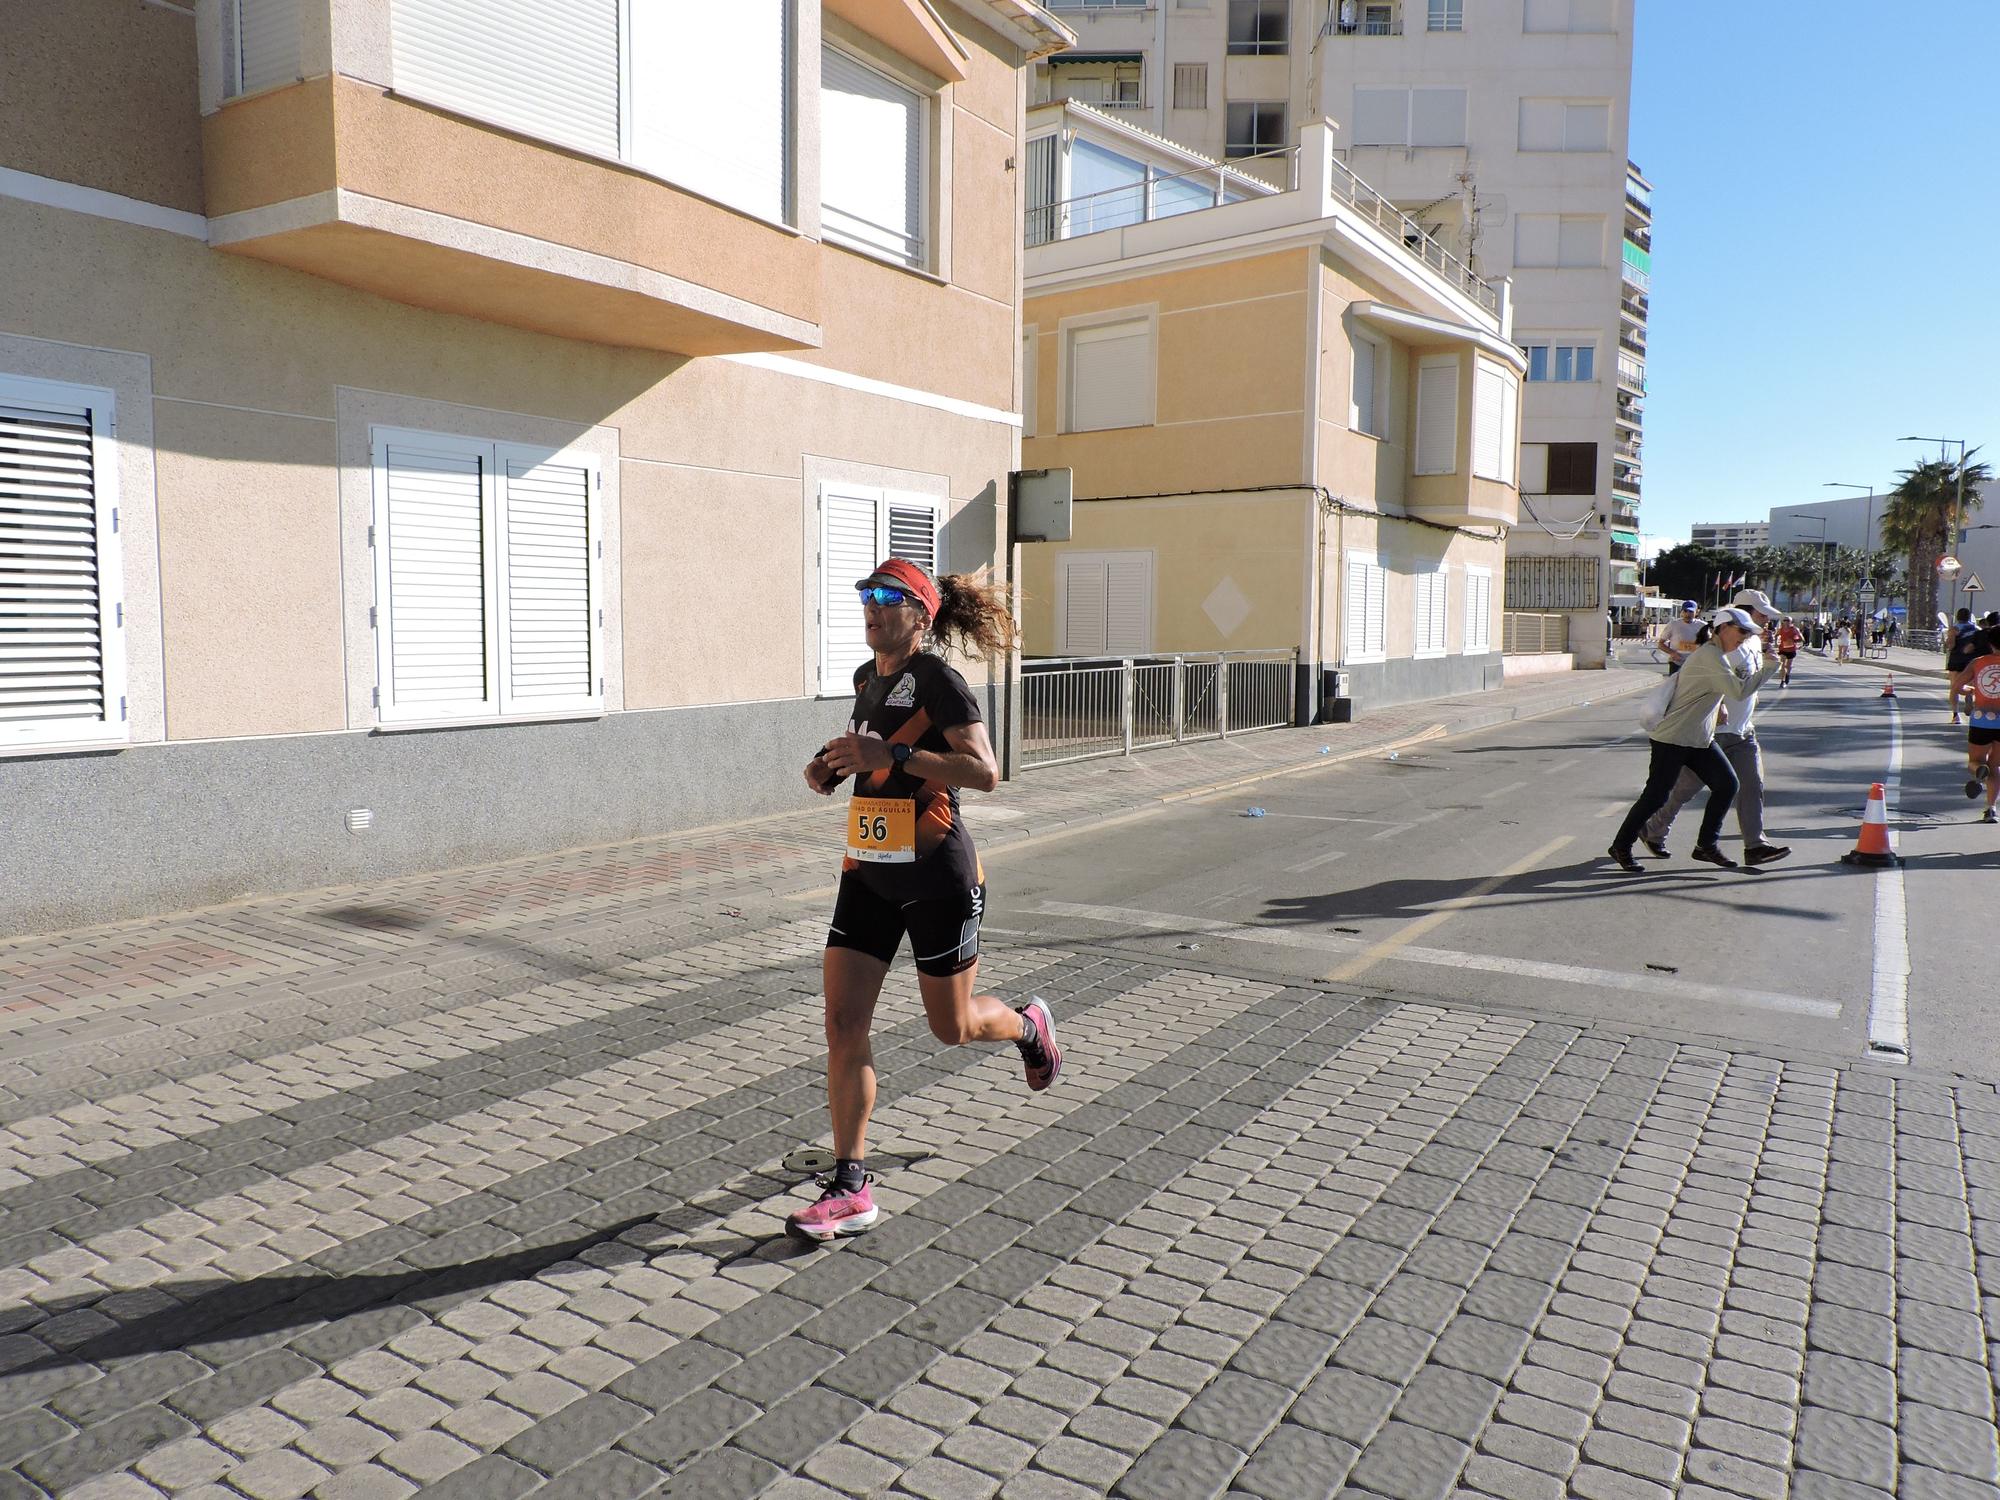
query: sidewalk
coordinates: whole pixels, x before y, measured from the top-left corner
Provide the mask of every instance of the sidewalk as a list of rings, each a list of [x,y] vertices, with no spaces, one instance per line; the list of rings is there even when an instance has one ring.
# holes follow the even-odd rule
[[[939,1047],[902,966],[875,1017],[878,1229],[827,1251],[794,1246],[775,1231],[825,1145],[819,956],[825,908],[781,896],[826,880],[837,811],[816,803],[796,818],[8,944],[0,969],[36,964],[40,991],[0,1040],[0,1495],[98,1500],[619,1500],[637,1495],[894,1500],[1324,1500],[1967,1500],[2000,1487],[1993,1377],[2000,1351],[2000,1097],[1989,1084],[1417,1004],[1076,947],[995,946],[981,980],[1053,1002],[1069,1064],[1055,1089],[1029,1095],[1011,1048]],[[983,803],[988,846],[1512,716],[1643,688],[1651,674],[1608,673],[1309,729],[1034,773]]]

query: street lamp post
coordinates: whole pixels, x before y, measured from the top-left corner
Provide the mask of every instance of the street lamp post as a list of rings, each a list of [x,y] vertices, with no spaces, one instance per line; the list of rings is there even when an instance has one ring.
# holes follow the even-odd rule
[[[1874,491],[1873,486],[1842,482],[1825,482],[1821,487],[1838,487],[1865,491],[1868,497],[1866,522],[1864,528],[1864,580],[1872,590],[1873,585],[1872,562],[1872,503]]]
[[[1964,468],[1967,449],[1967,440],[1942,437],[1903,436],[1897,441],[1938,442],[1940,446],[1940,461],[1944,462],[1946,445],[1957,444],[1960,456],[1956,468],[1955,496],[1945,557],[1954,557],[1962,514]],[[1958,592],[1958,569],[1955,567],[1946,574],[1951,584],[1950,611],[1956,613]]]
[[[1812,519],[1820,523],[1818,579],[1815,584],[1815,623],[1818,624],[1818,617],[1824,610],[1823,590],[1826,559],[1826,518],[1821,514],[1793,512],[1793,519],[1798,520]]]

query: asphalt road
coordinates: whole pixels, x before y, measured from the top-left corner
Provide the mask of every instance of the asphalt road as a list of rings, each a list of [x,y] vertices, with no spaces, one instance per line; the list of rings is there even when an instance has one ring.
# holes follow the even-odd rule
[[[1685,810],[1669,841],[1675,856],[1635,878],[1612,867],[1603,851],[1644,777],[1647,750],[1630,701],[1591,705],[1200,800],[1082,836],[1032,841],[990,855],[994,942],[1070,940],[1290,978],[1351,982],[1391,998],[1456,1002],[1685,1036],[1691,1033],[1840,1062],[1870,1053],[1871,1037],[1894,1036],[1895,979],[1906,951],[1909,1062],[1926,1068],[1990,1076],[2000,1064],[2000,1025],[1982,945],[2000,839],[1963,796],[1962,732],[1948,728],[1938,682],[1906,680],[1894,704],[1881,698],[1881,672],[1807,660],[1789,690],[1765,690],[1757,721],[1767,760],[1767,836],[1795,850],[1783,863],[1729,873],[1689,861],[1702,798]],[[1840,862],[1855,843],[1869,784],[1887,780],[1902,869],[1890,877]],[[1722,844],[1740,849],[1733,812]]]

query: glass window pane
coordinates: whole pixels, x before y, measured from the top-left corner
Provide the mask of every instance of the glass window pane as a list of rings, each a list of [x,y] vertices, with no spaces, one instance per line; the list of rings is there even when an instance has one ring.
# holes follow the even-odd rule
[[[1559,382],[1567,382],[1573,378],[1572,370],[1573,350],[1572,346],[1556,346],[1554,351],[1555,355],[1555,370],[1554,379]]]
[[[1578,346],[1576,353],[1576,381],[1594,381],[1594,345]]]

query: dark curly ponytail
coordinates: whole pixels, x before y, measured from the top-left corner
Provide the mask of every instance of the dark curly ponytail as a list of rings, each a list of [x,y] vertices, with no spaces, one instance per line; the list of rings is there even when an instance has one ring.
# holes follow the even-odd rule
[[[930,625],[931,636],[940,646],[967,654],[990,658],[1004,654],[1014,647],[1019,631],[1008,608],[1005,589],[971,574],[955,574],[939,577],[940,606]]]

